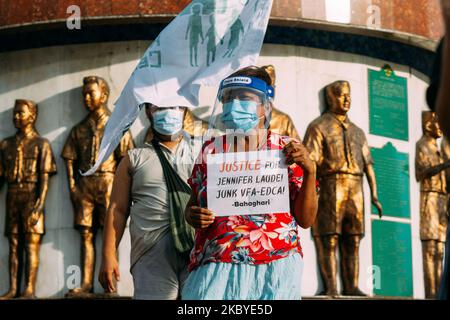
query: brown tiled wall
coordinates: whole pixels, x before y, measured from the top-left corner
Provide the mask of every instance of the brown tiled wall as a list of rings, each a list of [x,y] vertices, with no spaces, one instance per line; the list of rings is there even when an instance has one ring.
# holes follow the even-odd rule
[[[411,33],[435,39],[439,38],[442,33],[442,23],[439,0],[410,0],[406,1],[402,0],[372,0],[372,3],[377,5],[381,8],[382,16],[382,26],[387,29],[391,29],[399,31]]]
[[[279,1],[275,0],[273,4],[272,11],[272,16],[276,17],[297,18],[302,15],[301,14],[301,0]]]
[[[74,4],[80,5],[83,17],[93,17],[126,15],[176,14],[192,1],[188,0],[0,0],[0,27],[4,26],[68,18],[66,11],[68,6]],[[378,5],[381,10],[381,16],[382,28],[401,31],[418,35],[433,39],[439,39],[442,33],[442,24],[439,5],[439,0],[351,0],[352,6],[352,24],[364,26],[368,17],[367,6],[371,4]],[[302,16],[302,4],[307,5],[313,3],[316,8],[324,8],[325,0],[275,0],[273,5],[272,16],[278,18],[282,17],[289,18],[312,18]],[[315,18],[324,16],[324,11],[314,16]]]

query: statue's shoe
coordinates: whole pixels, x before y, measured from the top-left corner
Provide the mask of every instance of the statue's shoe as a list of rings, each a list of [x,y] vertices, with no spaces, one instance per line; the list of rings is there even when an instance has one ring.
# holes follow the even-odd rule
[[[352,290],[344,291],[343,294],[345,296],[359,296],[364,297],[368,295],[366,294],[359,289],[360,288],[356,288]]]
[[[17,293],[15,290],[10,290],[9,292],[2,296],[0,296],[0,300],[7,300],[12,299],[16,297]]]
[[[29,300],[36,299],[36,297],[34,293],[29,293],[25,292],[18,298],[24,300]]]
[[[316,295],[319,296],[326,296],[330,298],[335,298],[339,297],[339,292],[338,294],[337,290],[329,290],[325,291],[325,290],[320,292]]]
[[[84,298],[88,298],[91,294],[92,296],[92,286],[83,286],[76,288],[69,290],[69,291],[65,296],[70,298],[71,297]]]

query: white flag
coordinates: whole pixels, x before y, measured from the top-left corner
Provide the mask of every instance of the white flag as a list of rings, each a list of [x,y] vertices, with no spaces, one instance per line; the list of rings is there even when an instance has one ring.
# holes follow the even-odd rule
[[[160,34],[147,50],[130,77],[115,105],[115,109],[107,123],[101,145],[97,162],[85,175],[93,174],[104,160],[106,160],[118,145],[123,135],[137,118],[143,103],[151,103],[161,107],[180,106],[197,107],[200,85],[216,86],[224,78],[238,69],[255,64],[260,52],[267,27],[273,0],[193,0]]]

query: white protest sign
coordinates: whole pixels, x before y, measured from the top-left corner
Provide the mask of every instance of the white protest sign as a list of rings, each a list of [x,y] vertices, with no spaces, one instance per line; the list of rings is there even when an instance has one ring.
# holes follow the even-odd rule
[[[262,151],[230,153],[212,154],[207,155],[207,193],[208,209],[214,212],[216,216],[245,215],[290,212],[289,190],[288,183],[288,172],[284,155],[281,150],[266,150]]]

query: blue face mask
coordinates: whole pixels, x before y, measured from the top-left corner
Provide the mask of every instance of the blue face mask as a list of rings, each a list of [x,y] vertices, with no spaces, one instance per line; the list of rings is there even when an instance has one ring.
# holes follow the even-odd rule
[[[257,114],[257,102],[253,101],[243,101],[235,99],[232,101],[228,102],[223,105],[223,112],[221,118],[227,129],[241,129],[246,133],[256,128],[260,120]]]
[[[174,135],[178,133],[182,130],[183,126],[184,112],[175,109],[171,109],[167,108],[167,109],[157,111],[152,115],[153,119],[153,128],[159,133],[163,135]]]

